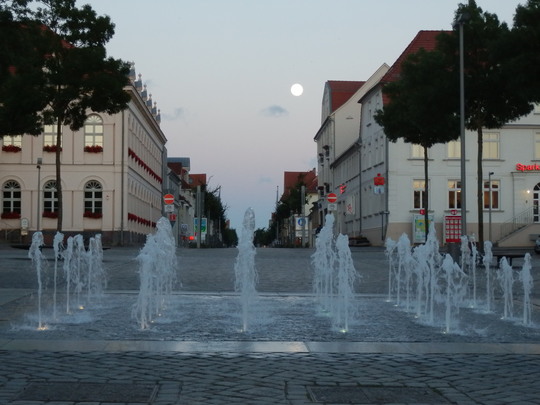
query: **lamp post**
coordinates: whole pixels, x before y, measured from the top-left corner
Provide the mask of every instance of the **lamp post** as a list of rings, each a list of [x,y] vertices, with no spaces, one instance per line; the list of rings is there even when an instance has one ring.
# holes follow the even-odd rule
[[[36,215],[37,213],[36,222],[36,232],[39,232],[40,228],[40,201],[41,197],[40,182],[40,172],[42,163],[42,159],[40,156],[37,160],[38,177],[37,184],[37,210]]]
[[[465,150],[466,152],[465,143],[465,102],[464,79],[464,55],[463,26],[470,18],[468,13],[465,12],[458,15],[455,23],[459,25],[459,64],[460,86],[460,125],[461,159],[461,217],[461,235],[466,237],[467,233],[466,185],[466,161]]]
[[[492,186],[491,177],[494,173],[495,172],[490,172],[488,173],[489,191],[489,218],[489,239],[492,243]]]

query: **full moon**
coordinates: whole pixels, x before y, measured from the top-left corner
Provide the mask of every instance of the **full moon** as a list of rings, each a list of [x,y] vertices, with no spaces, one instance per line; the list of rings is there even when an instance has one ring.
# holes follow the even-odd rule
[[[298,96],[302,95],[303,91],[303,86],[300,84],[297,83],[292,85],[290,90],[292,95],[297,96]]]

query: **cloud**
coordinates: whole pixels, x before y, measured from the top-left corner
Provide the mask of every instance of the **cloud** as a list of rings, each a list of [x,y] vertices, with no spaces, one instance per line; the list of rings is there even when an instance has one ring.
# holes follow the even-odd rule
[[[264,177],[260,177],[258,181],[259,184],[267,184],[267,183],[271,184],[273,183],[273,179],[272,178],[263,176]]]
[[[162,113],[162,119],[169,121],[173,121],[185,118],[185,112],[183,108],[175,108],[172,114],[164,113]]]
[[[277,117],[286,116],[288,115],[288,111],[284,108],[280,106],[276,105],[272,105],[268,107],[267,107],[261,111],[261,114],[268,117]]]

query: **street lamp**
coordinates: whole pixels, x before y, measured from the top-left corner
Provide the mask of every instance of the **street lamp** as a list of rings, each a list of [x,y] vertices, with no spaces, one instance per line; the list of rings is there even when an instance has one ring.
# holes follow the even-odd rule
[[[488,173],[489,191],[489,236],[489,240],[492,241],[492,186],[491,177],[494,173],[495,172],[490,172]]]
[[[466,191],[466,183],[465,134],[465,102],[464,79],[464,61],[463,26],[470,18],[469,13],[465,12],[458,15],[455,24],[459,25],[459,64],[460,86],[460,124],[461,158],[461,209],[462,213],[461,224],[461,232],[462,236],[467,236]]]
[[[36,228],[36,232],[39,232],[40,228],[40,199],[41,195],[40,182],[40,172],[42,163],[42,159],[40,156],[37,160],[38,177],[37,186],[37,207]]]

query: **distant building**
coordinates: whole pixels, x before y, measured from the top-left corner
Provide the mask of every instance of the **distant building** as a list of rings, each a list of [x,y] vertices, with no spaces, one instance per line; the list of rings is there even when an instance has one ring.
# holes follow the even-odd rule
[[[302,209],[303,212],[293,212],[291,216],[283,223],[279,224],[279,233],[281,243],[285,245],[302,245],[302,238],[305,245],[313,246],[315,234],[315,231],[319,224],[316,206],[318,198],[316,168],[306,172],[298,172],[288,171],[284,172],[284,186],[282,195],[279,201],[287,201],[293,189],[296,193],[300,193],[299,187],[304,186],[304,190],[306,202]]]

